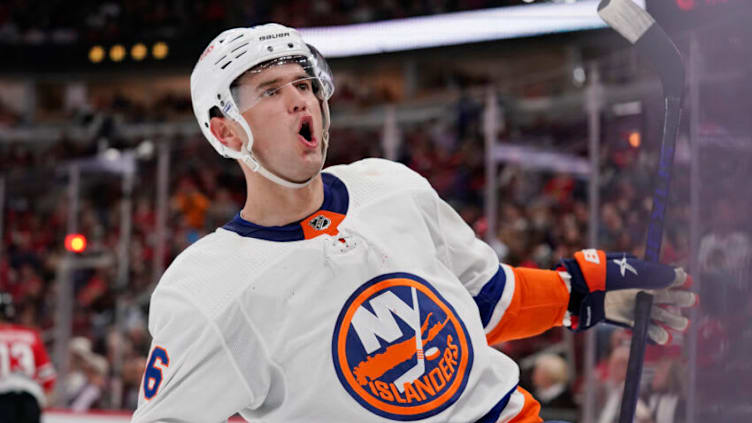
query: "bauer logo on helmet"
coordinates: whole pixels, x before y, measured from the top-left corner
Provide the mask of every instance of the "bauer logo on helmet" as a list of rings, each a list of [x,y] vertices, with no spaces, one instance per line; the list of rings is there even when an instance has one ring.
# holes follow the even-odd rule
[[[290,32],[284,32],[286,33],[281,33],[266,35],[259,37],[259,41],[264,41],[266,40],[280,38],[290,36]]]

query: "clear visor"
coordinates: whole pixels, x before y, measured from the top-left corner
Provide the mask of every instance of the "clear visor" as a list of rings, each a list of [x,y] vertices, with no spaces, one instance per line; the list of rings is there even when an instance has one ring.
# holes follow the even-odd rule
[[[246,72],[237,79],[230,88],[231,94],[240,112],[243,113],[263,102],[275,101],[288,91],[304,96],[312,96],[322,100],[328,99],[331,94],[327,88],[327,84],[316,75],[323,72],[303,56],[293,56],[276,59],[257,66]]]

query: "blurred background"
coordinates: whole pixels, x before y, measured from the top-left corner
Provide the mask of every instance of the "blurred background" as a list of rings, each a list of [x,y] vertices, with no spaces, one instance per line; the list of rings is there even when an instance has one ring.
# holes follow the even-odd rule
[[[596,17],[597,1],[435,0],[314,0],[246,1],[120,0],[71,2],[9,0],[0,5],[0,290],[14,295],[18,323],[40,330],[59,375],[46,421],[68,421],[73,412],[109,410],[95,415],[124,419],[135,408],[150,340],[147,328],[149,296],[165,267],[187,246],[232,218],[244,202],[245,188],[239,166],[218,156],[202,136],[190,106],[189,75],[203,48],[223,29],[275,21],[301,29],[305,38],[327,56],[335,77],[329,166],[375,156],[401,161],[421,174],[510,265],[548,268],[586,246],[642,254],[663,122],[661,84],[653,68]],[[752,6],[748,0],[647,0],[646,7],[675,39],[687,64],[687,94],[678,143],[661,261],[689,268],[703,303],[691,313],[692,327],[666,348],[648,347],[638,415],[643,423],[752,421],[752,325],[752,241],[752,138],[752,31],[748,27]],[[542,401],[544,418],[593,423],[615,423],[630,337],[624,329],[601,325],[585,335],[556,329],[537,337],[496,346],[521,364],[523,385]],[[494,16],[491,28],[447,26],[438,22]],[[82,234],[87,243],[80,253],[65,247],[83,247],[83,239],[65,241],[69,234]],[[350,32],[356,28],[368,35],[363,43]],[[415,33],[396,38],[407,25]]]

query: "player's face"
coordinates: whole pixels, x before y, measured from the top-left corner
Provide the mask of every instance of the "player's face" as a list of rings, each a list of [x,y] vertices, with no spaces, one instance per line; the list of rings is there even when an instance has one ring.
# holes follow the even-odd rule
[[[320,103],[313,91],[313,82],[300,65],[295,63],[275,65],[258,73],[244,77],[240,82],[243,86],[244,94],[251,97],[252,106],[242,113],[254,135],[253,153],[268,170],[290,181],[303,182],[317,174],[321,167],[323,159],[322,116]]]

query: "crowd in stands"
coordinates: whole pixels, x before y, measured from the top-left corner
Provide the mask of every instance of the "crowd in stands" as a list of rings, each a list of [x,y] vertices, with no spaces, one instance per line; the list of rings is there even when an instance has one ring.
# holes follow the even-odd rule
[[[119,286],[117,263],[120,234],[121,181],[117,176],[98,173],[83,174],[77,222],[89,241],[86,255],[112,259],[111,265],[71,273],[75,296],[69,370],[56,403],[76,411],[95,409],[135,409],[150,341],[147,329],[148,295],[155,281],[157,164],[153,155],[139,160],[131,213],[132,224],[126,285]],[[54,144],[0,140],[0,176],[5,177],[5,197],[0,244],[0,290],[10,292],[18,306],[18,322],[40,330],[52,343],[57,299],[57,276],[70,209],[62,163],[99,154],[107,147],[134,148],[140,140],[125,139],[118,129],[124,125],[193,120],[189,97],[184,94],[167,94],[146,105],[130,98],[123,92],[114,92],[106,98],[93,98],[89,106],[68,111],[49,120],[92,129],[84,140],[66,134]],[[447,111],[453,115],[402,127],[398,160],[424,176],[482,238],[489,239],[503,263],[548,269],[588,244],[587,180],[571,174],[529,170],[512,164],[498,167],[498,226],[491,235],[484,214],[485,175],[481,101],[465,97]],[[285,0],[270,2],[153,0],[82,1],[75,8],[65,1],[29,2],[12,0],[0,3],[0,46],[119,42],[128,40],[210,38],[221,29],[273,21],[297,27],[348,24],[518,4],[521,0],[312,0]],[[752,253],[748,211],[752,205],[750,154],[714,147],[703,153],[702,230],[698,254],[702,305],[698,326],[698,379],[704,382],[699,395],[707,404],[744,403],[743,391],[728,382],[731,374],[740,380],[752,380],[752,369],[745,358],[752,347],[750,284]],[[165,267],[186,247],[233,217],[244,202],[243,178],[236,164],[218,157],[199,133],[154,139],[170,145],[170,185],[167,224],[167,251],[156,260]],[[636,148],[610,141],[602,143],[598,247],[642,256],[656,154],[646,147]],[[583,395],[582,338],[576,337],[577,363],[567,363],[560,347],[564,331],[556,329],[529,340],[510,342],[497,347],[522,364],[521,384],[541,401],[545,419],[575,420]],[[682,423],[687,372],[680,336],[667,351],[649,348],[646,369],[649,379],[636,414],[640,423]],[[602,325],[597,328],[597,423],[615,422],[625,372],[629,338],[627,331]],[[689,175],[685,166],[674,172],[673,192],[663,250],[663,261],[689,266]],[[500,140],[547,137],[557,142],[547,145],[584,156],[585,120],[566,126],[541,120],[519,127],[510,116]],[[381,145],[382,130],[334,126],[328,165],[386,155]],[[360,109],[395,101],[397,96],[386,87],[343,79],[332,100],[335,121],[338,107]],[[0,101],[0,129],[33,127],[37,124]],[[123,309],[116,326],[117,305]]]
[[[203,33],[210,38],[218,29],[236,26],[248,26],[273,21],[296,27],[306,27],[350,24],[510,5],[522,4],[521,0],[414,0],[408,1],[292,0],[252,2],[242,1],[208,1],[160,0],[152,1],[134,0],[82,1],[73,7],[66,1],[27,2],[20,0],[12,0],[0,3],[0,44],[53,44],[121,42],[131,40],[176,39]]]
[[[117,289],[117,265],[74,272],[75,302],[72,353],[72,372],[65,381],[65,405],[76,409],[120,407],[134,409],[149,338],[146,328],[147,302],[138,301],[154,282],[151,265],[155,252],[156,210],[156,164],[154,159],[140,161],[132,212],[133,226],[130,249],[130,268],[127,286]],[[500,183],[499,225],[495,245],[502,261],[515,265],[547,268],[586,245],[588,218],[585,180],[571,175],[529,171],[513,166],[503,166],[498,175]],[[56,297],[55,275],[61,257],[69,204],[63,179],[52,176],[44,190],[17,191],[10,181],[4,223],[3,253],[0,259],[0,289],[10,291],[20,306],[21,323],[46,331],[52,330]],[[244,200],[242,177],[236,165],[217,156],[200,135],[172,139],[167,255],[162,259],[165,265],[190,244],[234,216]],[[471,122],[460,131],[456,125],[438,125],[432,121],[405,128],[399,160],[427,178],[441,196],[451,203],[482,238],[487,236],[483,205],[485,179],[482,137],[477,122]],[[621,148],[604,152],[605,183],[598,243],[606,248],[639,253],[647,212],[645,167],[637,161],[638,151]],[[120,180],[115,176],[84,174],[78,225],[90,240],[88,254],[116,255],[119,241]],[[69,141],[35,149],[20,143],[11,143],[2,154],[3,168],[26,169],[13,178],[36,178],[35,169],[96,153],[96,145],[83,145]],[[380,130],[332,129],[329,164],[347,163],[364,157],[381,156]],[[551,358],[530,370],[531,390],[552,393],[552,385],[571,382]],[[560,329],[528,341],[499,346],[519,360],[561,339]],[[673,262],[686,262],[686,246],[681,237],[669,236],[665,250]],[[117,303],[127,305],[120,331],[114,325],[114,311]],[[113,374],[116,350],[123,358],[120,374]],[[671,214],[686,219],[686,210],[680,209]]]
[[[397,159],[427,178],[440,195],[452,205],[481,238],[490,239],[501,260],[512,265],[549,268],[588,244],[587,180],[570,174],[528,170],[514,165],[499,166],[499,211],[497,232],[491,235],[483,212],[485,183],[484,153],[479,106],[450,108],[455,115],[441,121],[433,120],[401,127],[402,144]],[[156,159],[147,157],[139,161],[134,193],[127,283],[120,287],[116,265],[72,272],[75,300],[70,368],[59,403],[76,410],[99,408],[135,409],[150,338],[147,330],[148,294],[155,280],[152,267],[156,252]],[[102,124],[102,118],[136,124],[148,114],[124,97],[110,103],[96,113],[102,126],[91,140],[67,139],[51,144],[9,142],[0,144],[0,168],[7,177],[0,261],[0,290],[11,292],[19,307],[20,322],[48,334],[53,330],[57,295],[56,272],[64,253],[62,248],[69,210],[65,179],[54,167],[72,159],[89,157],[101,151],[103,137],[111,147],[134,148],[136,142],[119,137],[117,126]],[[233,217],[245,200],[241,173],[235,164],[219,157],[199,134],[156,140],[170,143],[170,181],[167,252],[158,261],[165,266],[189,245]],[[744,298],[749,289],[746,279],[752,245],[743,227],[747,202],[732,199],[702,214],[709,227],[701,243],[701,267],[711,273],[728,272],[718,277],[727,287],[721,292],[708,289],[710,317],[701,323],[708,345],[700,353],[700,362],[711,368],[731,354],[727,331],[744,331],[752,309]],[[642,255],[655,153],[609,141],[602,146],[598,247]],[[497,346],[515,359],[532,363],[523,367],[522,384],[540,398],[549,418],[571,418],[582,398],[581,363],[572,368],[562,363],[561,351],[535,355],[562,341],[563,330],[554,330],[535,338]],[[121,182],[117,176],[93,173],[83,175],[78,225],[90,241],[87,255],[116,257],[119,245]],[[602,408],[598,423],[614,421],[614,402],[621,388],[627,338],[623,329],[599,328],[598,398]],[[649,357],[648,369],[652,369],[652,388],[642,402],[642,422],[664,423],[653,416],[669,407],[680,409],[681,364],[677,347],[670,353]],[[675,172],[674,191],[663,250],[663,261],[688,266],[690,209],[687,172]],[[333,127],[328,164],[348,163],[365,157],[383,156],[380,129]],[[169,98],[165,119],[190,116],[183,99]],[[519,131],[542,131],[540,121],[530,128],[515,126],[512,121],[499,135],[502,140],[519,136]],[[587,136],[570,128],[569,138],[561,138],[558,145],[576,144]],[[721,315],[732,301],[741,311],[730,321]],[[751,172],[741,165],[727,183]],[[124,309],[117,327],[115,309],[119,304]],[[76,120],[79,125],[91,124],[93,117]]]

